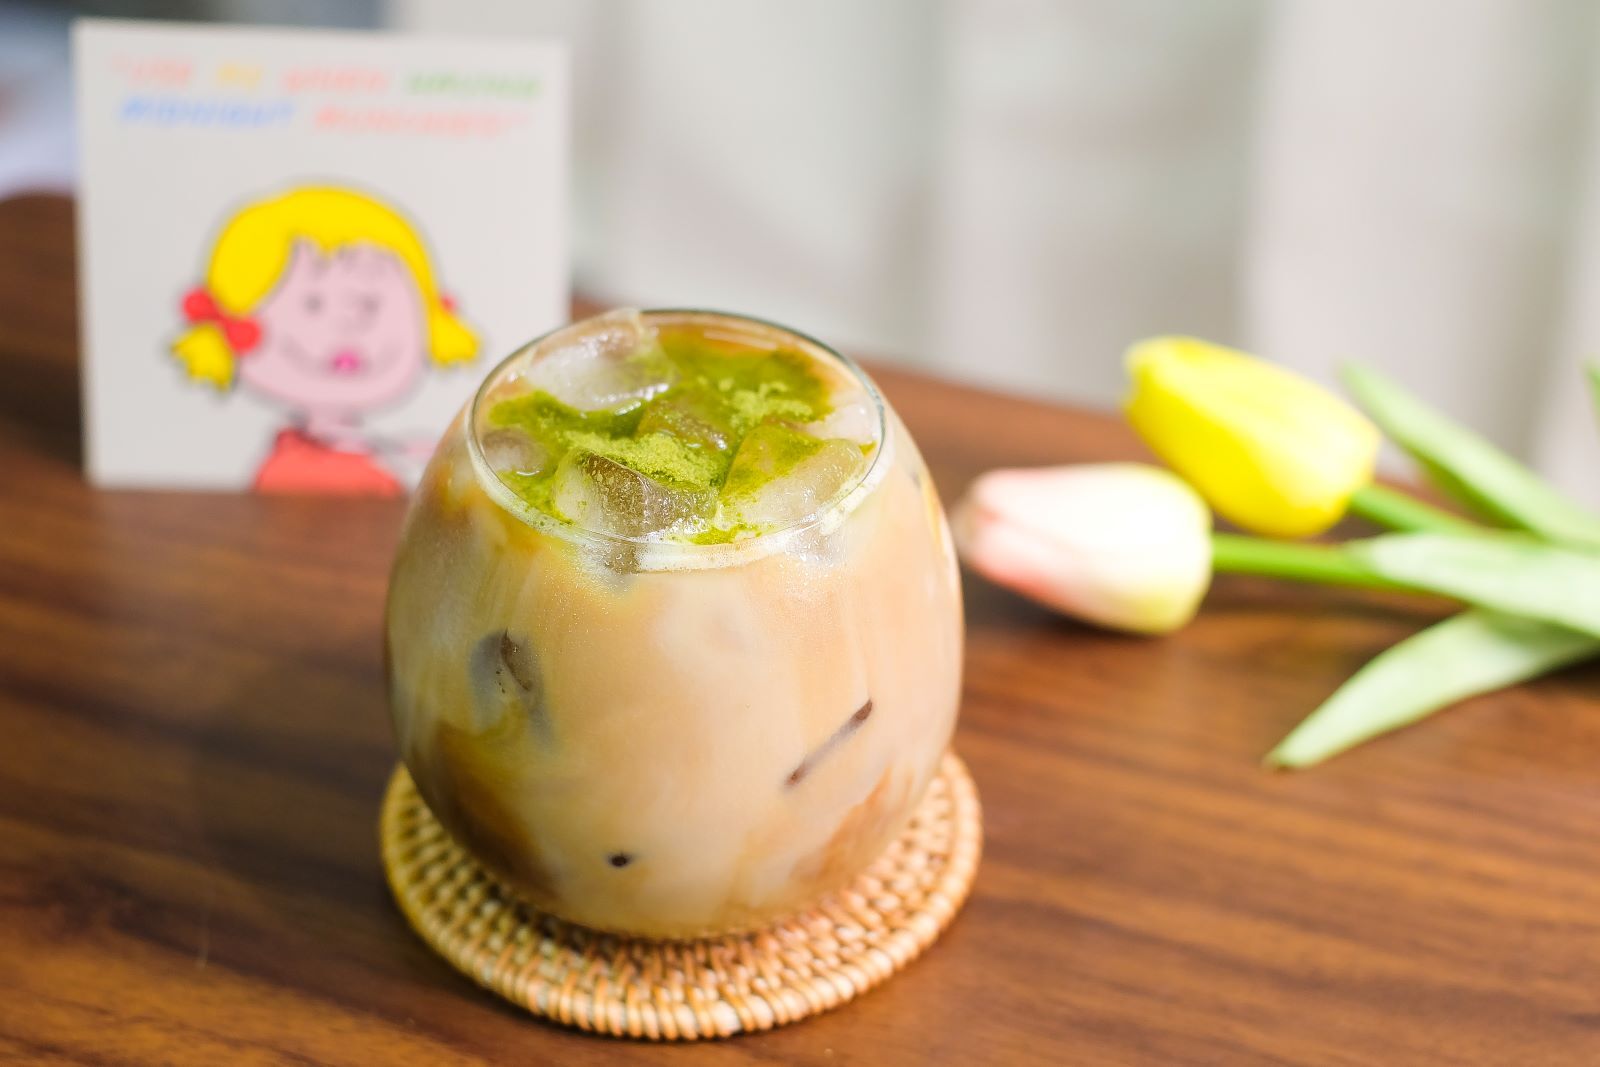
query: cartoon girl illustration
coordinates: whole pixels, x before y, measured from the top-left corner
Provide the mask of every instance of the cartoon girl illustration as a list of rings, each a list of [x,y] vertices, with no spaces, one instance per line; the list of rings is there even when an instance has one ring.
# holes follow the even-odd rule
[[[246,205],[227,221],[211,252],[203,283],[184,296],[181,309],[188,324],[170,348],[191,378],[226,392],[238,384],[288,409],[293,424],[278,434],[253,483],[260,492],[402,493],[395,467],[432,443],[383,441],[363,431],[363,417],[401,401],[419,382],[429,362],[444,366],[473,359],[479,340],[458,316],[450,298],[440,291],[423,244],[412,225],[393,208],[368,195],[333,186],[305,186]]]

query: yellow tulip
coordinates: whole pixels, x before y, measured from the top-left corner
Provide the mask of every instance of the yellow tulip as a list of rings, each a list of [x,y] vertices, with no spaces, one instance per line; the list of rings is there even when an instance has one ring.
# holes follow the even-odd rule
[[[1345,515],[1353,495],[1371,485],[1381,437],[1377,427],[1332,392],[1281,368],[1236,351],[1193,338],[1161,337],[1137,343],[1127,355],[1133,390],[1126,403],[1126,416],[1143,439],[1166,463],[1192,484],[1219,514],[1247,530],[1275,537],[1303,537],[1324,531]]]

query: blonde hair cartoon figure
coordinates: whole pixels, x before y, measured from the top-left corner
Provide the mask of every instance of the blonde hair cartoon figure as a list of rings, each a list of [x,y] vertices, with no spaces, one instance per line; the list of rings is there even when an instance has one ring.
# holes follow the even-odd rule
[[[240,386],[289,410],[293,424],[279,433],[255,476],[254,488],[269,492],[342,492],[392,494],[403,491],[395,470],[433,442],[394,442],[370,436],[362,426],[367,415],[398,403],[415,388],[430,365],[445,366],[474,359],[479,342],[439,286],[426,249],[413,226],[396,209],[369,195],[333,186],[303,186],[244,206],[226,222],[210,253],[203,283],[184,296],[181,309],[187,324],[170,349],[191,378],[224,392]]]

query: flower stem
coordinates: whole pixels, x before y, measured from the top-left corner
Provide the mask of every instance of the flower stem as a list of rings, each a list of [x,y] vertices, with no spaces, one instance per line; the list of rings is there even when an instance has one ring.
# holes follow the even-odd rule
[[[1407,494],[1373,483],[1357,491],[1350,500],[1349,510],[1381,526],[1396,530],[1438,532],[1462,532],[1482,529],[1473,523],[1450,512],[1423,502]]]
[[[1379,589],[1406,589],[1410,587],[1383,577],[1369,565],[1347,553],[1340,546],[1279,541],[1226,533],[1212,533],[1213,569],[1219,573],[1239,573],[1319,583]]]

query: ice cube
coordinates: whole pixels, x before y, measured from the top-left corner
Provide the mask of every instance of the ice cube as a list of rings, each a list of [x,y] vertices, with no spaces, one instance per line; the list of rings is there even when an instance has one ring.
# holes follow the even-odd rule
[[[670,487],[626,466],[592,452],[576,450],[563,459],[553,476],[551,501],[562,516],[586,529],[622,537],[639,537],[660,532],[689,533],[701,527],[715,509],[715,497],[710,491],[685,491]]]
[[[725,451],[733,441],[734,433],[728,413],[716,397],[698,394],[662,398],[649,408],[639,423],[637,433],[640,437],[655,432],[664,432],[701,448]]]
[[[860,445],[874,444],[877,440],[879,427],[877,409],[868,397],[862,397],[836,407],[824,418],[805,424],[802,428],[809,434],[820,439],[840,439]]]
[[[558,338],[559,344],[540,354],[530,365],[523,379],[532,389],[545,391],[566,405],[582,411],[625,411],[671,387],[676,379],[676,371],[659,346],[654,329],[645,324],[637,311],[618,311],[597,318]]]
[[[724,507],[739,523],[758,528],[791,523],[815,514],[842,495],[862,475],[867,461],[860,447],[842,439],[817,440],[781,425],[765,424],[746,437],[734,459],[724,489]]]
[[[548,740],[549,724],[544,707],[544,685],[540,659],[527,636],[501,629],[488,633],[477,642],[468,658],[468,675],[474,698],[468,709],[473,732],[507,731],[515,726],[514,716],[525,720],[544,740]]]
[[[507,427],[489,431],[481,441],[484,458],[497,474],[517,474],[536,476],[544,471],[549,465],[550,455],[546,447],[522,431],[514,428]]]

